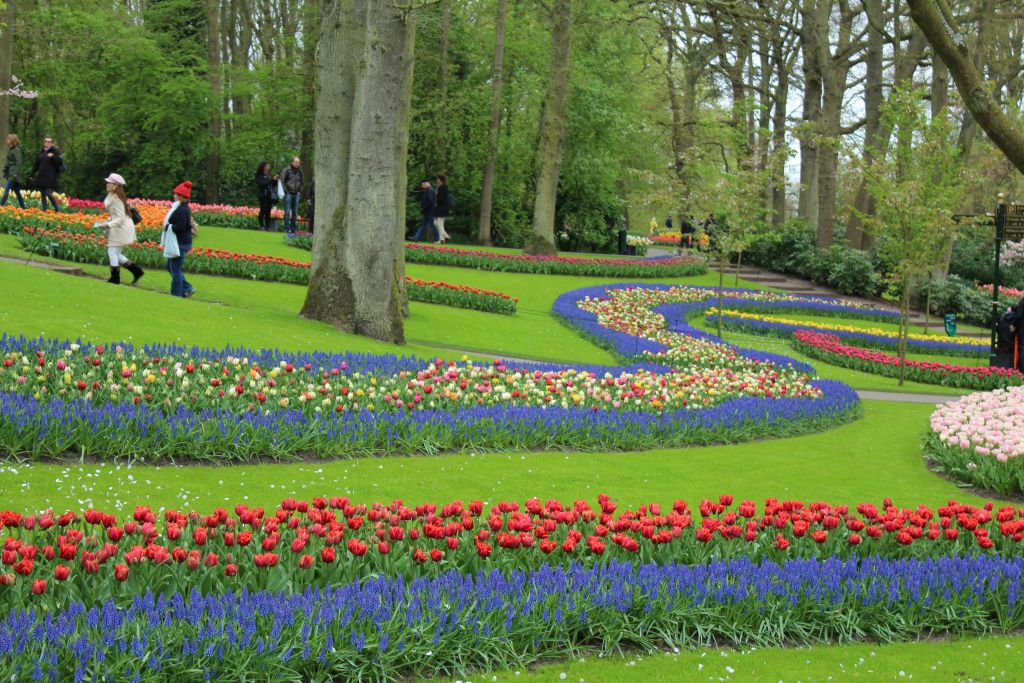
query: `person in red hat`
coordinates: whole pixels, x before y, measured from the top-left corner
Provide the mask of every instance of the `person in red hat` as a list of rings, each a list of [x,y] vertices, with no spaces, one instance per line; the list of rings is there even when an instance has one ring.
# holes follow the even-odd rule
[[[175,202],[165,221],[165,228],[172,230],[178,242],[179,256],[172,258],[168,258],[168,269],[171,275],[171,295],[187,298],[193,296],[195,291],[185,278],[183,271],[183,266],[186,255],[192,247],[192,238],[195,233],[189,204],[192,186],[191,181],[186,180],[173,189]]]

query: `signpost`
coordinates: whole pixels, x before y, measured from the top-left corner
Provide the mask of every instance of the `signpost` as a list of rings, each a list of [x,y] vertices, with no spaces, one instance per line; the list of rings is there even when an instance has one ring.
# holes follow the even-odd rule
[[[976,226],[990,226],[994,224],[996,230],[992,298],[990,357],[990,366],[997,366],[997,332],[1001,306],[999,301],[1000,267],[1001,248],[1004,241],[1017,241],[1024,240],[1024,204],[1006,204],[1004,194],[1000,192],[997,196],[997,206],[994,216],[981,216],[966,214],[953,215],[953,220],[957,222],[968,222]]]

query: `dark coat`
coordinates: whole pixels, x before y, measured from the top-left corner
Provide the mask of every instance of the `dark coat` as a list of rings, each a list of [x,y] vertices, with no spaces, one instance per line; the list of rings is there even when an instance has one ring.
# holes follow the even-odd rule
[[[296,169],[290,165],[281,172],[280,177],[284,187],[285,192],[293,194],[297,194],[301,192],[303,183],[303,176],[301,168]]]
[[[439,184],[436,191],[436,202],[435,217],[447,217],[449,213],[450,202],[448,185],[446,183],[442,184]]]
[[[55,147],[51,147],[48,151],[41,148],[37,155],[32,169],[31,174],[34,179],[34,183],[37,187],[47,189],[56,189],[58,185],[58,177],[61,167],[61,153],[59,149]]]
[[[192,218],[190,208],[188,203],[181,203],[170,216],[168,222],[178,241],[179,247],[182,251],[192,248],[192,241],[191,222]]]
[[[19,145],[9,149],[3,171],[4,177],[12,181],[20,181],[21,177],[23,161],[21,146]]]
[[[428,187],[422,191],[420,203],[421,203],[421,211],[423,216],[434,217],[437,203],[436,200],[436,194],[433,187]]]
[[[255,182],[257,189],[257,197],[261,199],[277,200],[276,189],[276,183],[270,173],[265,173],[261,172],[256,174],[255,178]]]

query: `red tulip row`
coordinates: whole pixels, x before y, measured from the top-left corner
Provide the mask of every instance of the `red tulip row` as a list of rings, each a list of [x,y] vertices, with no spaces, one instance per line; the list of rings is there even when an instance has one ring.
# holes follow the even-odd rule
[[[499,502],[486,508],[481,501],[406,506],[403,502],[354,504],[345,497],[315,498],[310,502],[286,499],[272,512],[236,504],[233,514],[221,507],[208,514],[167,510],[161,514],[141,505],[127,521],[97,510],[26,515],[11,511],[0,513],[0,607],[49,590],[48,582],[56,582],[58,599],[117,596],[116,585],[182,590],[182,583],[267,588],[276,580],[297,584],[352,578],[374,572],[414,576],[454,567],[468,572],[487,566],[526,568],[570,561],[597,562],[607,557],[655,561],[700,562],[720,556],[789,557],[849,556],[855,554],[930,556],[996,551],[1010,555],[1024,554],[1024,508],[962,505],[954,501],[935,510],[928,507],[898,508],[887,499],[880,509],[871,503],[850,507],[769,499],[760,508],[748,499],[734,506],[731,495],[701,502],[695,511],[682,499],[663,509],[657,502],[622,511],[607,495],[600,495],[596,509],[581,499],[568,506],[556,501]]]
[[[837,335],[809,330],[798,330],[793,333],[793,346],[805,355],[847,368],[890,377],[898,376],[901,363],[899,357],[882,352],[843,344]],[[905,378],[913,381],[978,390],[992,389],[1024,384],[1024,375],[1012,369],[996,367],[965,366],[907,359],[905,363]]]

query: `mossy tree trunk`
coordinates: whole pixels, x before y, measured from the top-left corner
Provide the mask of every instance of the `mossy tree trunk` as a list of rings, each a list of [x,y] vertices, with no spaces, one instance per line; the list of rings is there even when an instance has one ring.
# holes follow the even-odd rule
[[[501,94],[503,85],[504,69],[505,24],[507,0],[498,0],[495,33],[495,45],[491,89],[491,107],[487,158],[485,164],[482,186],[479,218],[478,243],[489,247],[493,243],[492,234],[492,215],[495,172],[501,117]]]
[[[539,172],[535,198],[532,236],[524,250],[528,255],[556,255],[554,229],[563,140],[566,126],[566,105],[569,81],[569,65],[572,19],[572,0],[555,0],[551,10],[551,69],[546,92],[539,133]]]
[[[395,343],[404,343],[402,253],[396,244],[402,227],[404,196],[409,78],[413,27],[410,16],[391,4],[360,0],[342,0],[331,5],[322,18],[319,46],[316,140],[317,211],[310,282],[302,314],[353,333]]]

